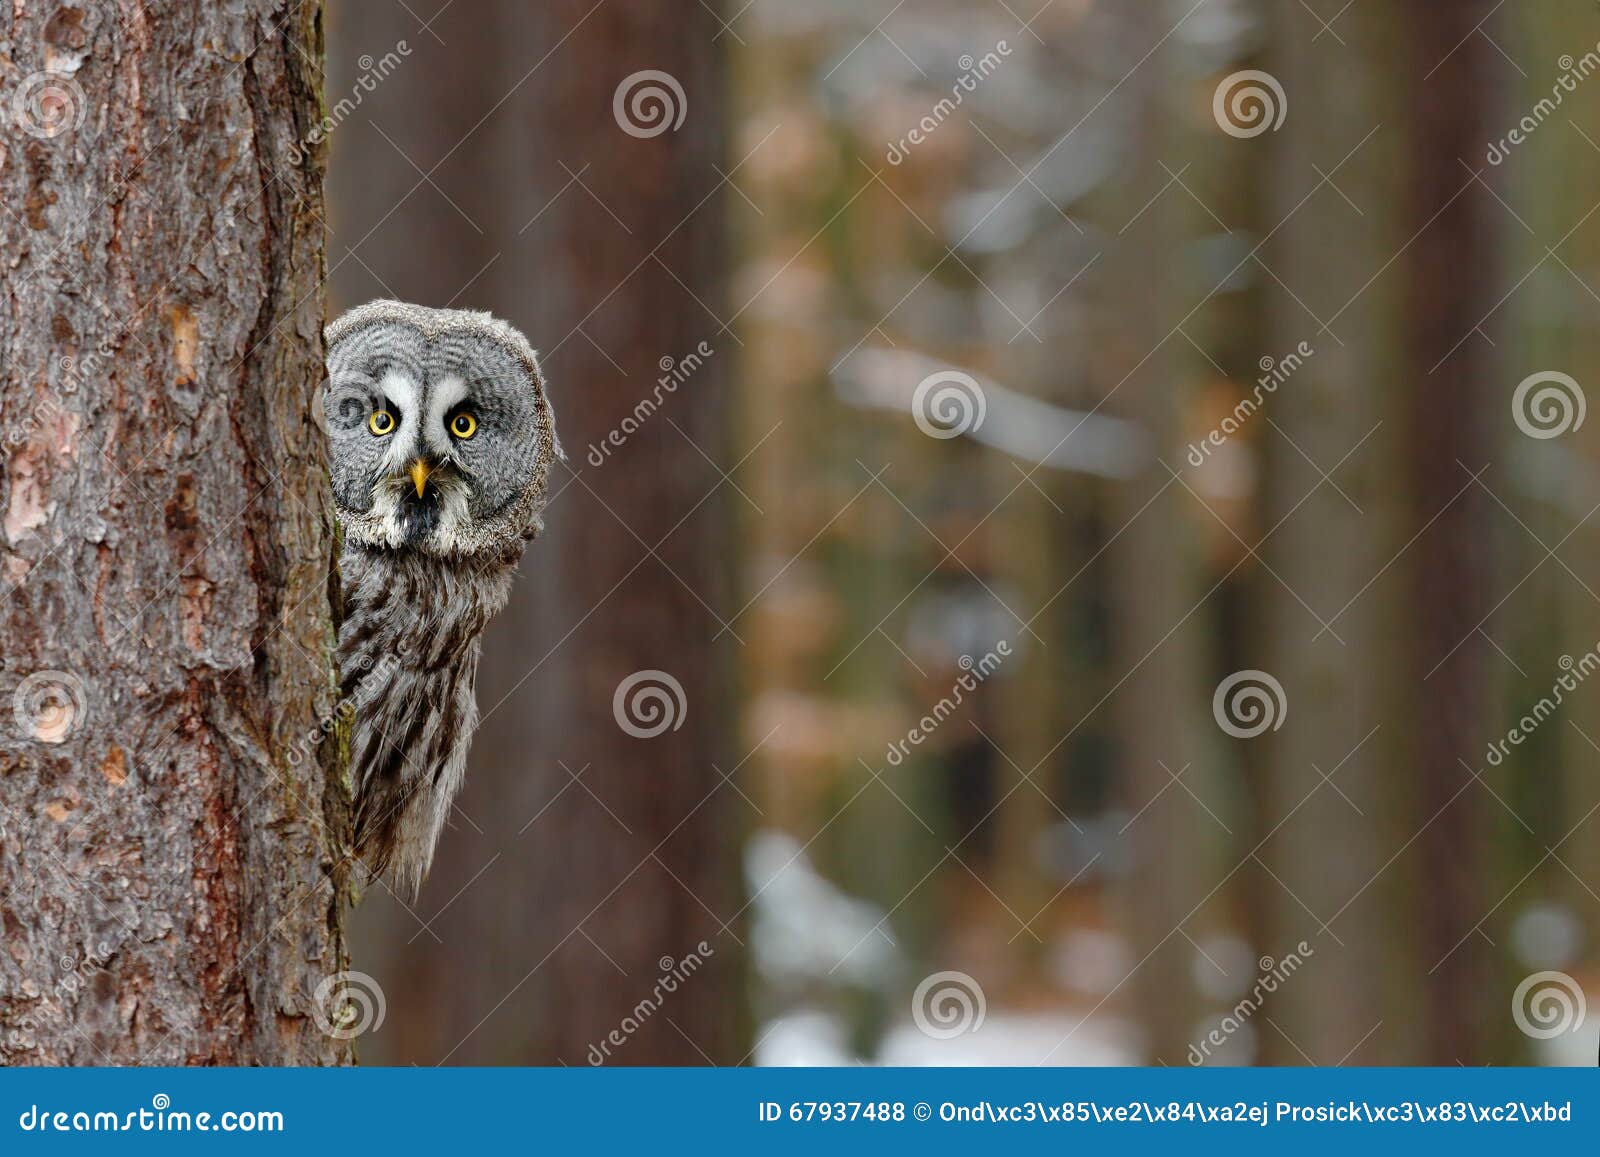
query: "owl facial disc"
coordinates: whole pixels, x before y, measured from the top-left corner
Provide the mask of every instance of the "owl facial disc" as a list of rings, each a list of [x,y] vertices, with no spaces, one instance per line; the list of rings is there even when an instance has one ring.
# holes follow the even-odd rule
[[[325,401],[335,499],[349,540],[375,549],[416,551],[449,559],[489,552],[512,557],[539,529],[550,461],[560,455],[552,411],[536,356],[523,335],[486,313],[437,309],[378,300],[347,313],[327,328],[329,382]]]

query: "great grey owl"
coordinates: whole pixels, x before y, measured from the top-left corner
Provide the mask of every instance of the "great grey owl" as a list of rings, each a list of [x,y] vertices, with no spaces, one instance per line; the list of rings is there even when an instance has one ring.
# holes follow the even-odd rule
[[[355,792],[355,854],[372,874],[385,876],[412,895],[419,889],[458,788],[477,719],[474,685],[484,625],[505,605],[523,548],[540,530],[550,464],[561,455],[551,406],[535,353],[521,333],[488,314],[378,300],[351,310],[328,326],[325,413],[330,442],[332,488],[343,537],[340,559],[344,613],[338,644],[343,708],[351,717],[350,772]]]

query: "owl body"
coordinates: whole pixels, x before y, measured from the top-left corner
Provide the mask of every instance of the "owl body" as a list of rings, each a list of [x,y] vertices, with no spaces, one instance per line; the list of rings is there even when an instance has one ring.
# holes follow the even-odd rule
[[[351,717],[350,771],[355,793],[355,855],[369,869],[413,894],[420,886],[462,780],[477,716],[474,685],[483,631],[507,602],[521,552],[540,529],[550,464],[560,455],[553,414],[533,350],[515,329],[485,314],[377,301],[347,313],[328,328],[327,418],[333,493],[344,535],[340,561],[344,613],[338,645],[344,708]]]

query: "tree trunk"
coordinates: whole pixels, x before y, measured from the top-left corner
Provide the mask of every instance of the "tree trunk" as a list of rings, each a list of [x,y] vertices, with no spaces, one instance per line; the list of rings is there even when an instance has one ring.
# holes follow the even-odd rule
[[[403,67],[478,78],[437,100],[411,79],[385,83],[335,137],[334,150],[370,150],[399,184],[391,195],[352,182],[335,218],[334,250],[359,250],[340,270],[348,300],[394,292],[433,304],[494,310],[525,330],[542,356],[571,469],[556,469],[546,534],[528,550],[510,607],[487,630],[478,690],[482,721],[464,788],[416,913],[395,912],[392,899],[372,893],[359,921],[392,951],[383,980],[435,1014],[413,1017],[380,1040],[386,1062],[584,1064],[602,1043],[607,1064],[733,1063],[744,1057],[736,821],[745,807],[716,769],[731,771],[732,690],[724,676],[726,536],[719,476],[700,451],[725,467],[723,377],[736,345],[708,310],[723,316],[720,176],[723,107],[719,26],[706,7],[625,1],[522,3],[446,7],[424,32],[404,14],[344,13],[335,34],[355,52],[381,53],[403,36],[413,52]],[[645,740],[624,732],[612,710],[618,686],[638,671],[666,671],[684,689],[682,726]],[[646,69],[669,74],[688,102],[682,126],[641,138],[622,128],[613,101],[625,79]],[[635,1030],[623,1023],[690,952],[705,958]],[[660,407],[596,468],[588,454],[645,399]],[[656,386],[705,340],[714,352],[666,392]],[[448,238],[446,263],[415,261],[414,247],[435,233]],[[421,178],[401,153],[431,178],[398,207],[394,199]]]
[[[485,272],[507,258],[501,248],[548,197],[517,162],[507,123],[521,94],[516,83],[545,52],[514,0],[405,7],[390,3],[340,6],[328,13],[327,103],[361,94],[359,106],[331,133],[329,273],[331,316],[376,297],[394,297],[434,307],[486,309],[525,329],[536,346],[547,345],[525,295],[501,293]],[[352,953],[378,979],[392,1007],[409,1010],[363,1041],[363,1061],[380,1064],[437,1063],[483,1018],[485,993],[498,1000],[526,972],[523,921],[486,905],[526,901],[513,836],[539,804],[521,799],[520,764],[485,758],[503,714],[490,716],[475,739],[464,792],[457,800],[423,892],[413,905],[380,886],[370,887],[351,918]],[[494,675],[531,649],[519,612],[552,558],[543,539],[533,545],[518,576],[514,604],[489,624],[477,693],[484,707],[498,700],[523,667],[499,684]],[[500,1044],[502,1027],[520,1041],[515,1025],[495,1017],[473,1034],[473,1045]],[[533,1059],[499,1047],[473,1056],[508,1063]],[[363,76],[379,75],[384,60],[400,62],[370,93],[361,90]],[[504,833],[492,830],[496,815],[510,819],[524,807],[527,813]],[[433,85],[427,77],[470,76],[473,83]],[[495,100],[513,93],[498,117],[483,120]],[[554,57],[528,82],[531,87],[557,65]],[[554,394],[559,424],[565,425],[560,392]]]
[[[298,147],[316,117],[321,7],[313,0],[258,0],[232,6],[10,5],[0,17],[0,68],[13,121],[0,146],[0,235],[6,308],[0,323],[0,403],[7,435],[4,473],[0,685],[10,702],[0,734],[0,1059],[37,1064],[331,1064],[349,1060],[348,1033],[325,1034],[324,980],[344,970],[338,853],[345,843],[346,790],[337,769],[330,588],[334,536],[315,392],[322,377],[321,162]]]
[[[542,609],[543,647],[497,665],[493,682],[505,690],[482,707],[501,716],[495,751],[507,766],[521,766],[543,813],[519,838],[538,905],[528,983],[534,1012],[522,1049],[540,1061],[592,1062],[591,1046],[625,1021],[666,970],[705,943],[715,954],[606,1059],[625,1064],[733,1063],[744,1055],[736,820],[748,813],[721,775],[736,767],[728,737],[735,709],[725,661],[734,641],[720,630],[727,607],[725,493],[715,466],[733,465],[725,444],[725,373],[735,354],[733,334],[722,331],[723,207],[718,170],[725,135],[719,23],[710,8],[621,0],[598,10],[583,0],[557,0],[540,8],[547,44],[570,34],[552,90],[534,109],[521,153],[562,163],[578,177],[526,234],[528,256],[495,269],[502,284],[537,296],[546,330],[538,340],[557,390],[561,429],[578,478],[553,508],[552,554],[560,587]],[[648,739],[629,734],[613,706],[620,687],[638,672],[663,671],[683,688],[674,728]],[[684,373],[697,349],[714,351],[598,469],[588,451],[657,393],[658,379]],[[632,77],[645,69],[666,73],[683,91],[659,111],[669,118],[683,108],[682,126],[655,133],[640,107],[615,98],[664,81]],[[528,684],[548,684],[554,677],[568,686],[541,711],[530,710]]]
[[[1207,700],[1201,685],[1203,633],[1191,609],[1205,592],[1196,581],[1199,564],[1191,497],[1159,465],[1151,465],[1119,490],[1111,507],[1112,540],[1106,554],[1114,575],[1114,670],[1120,674],[1108,704],[1118,718],[1121,801],[1130,819],[1122,831],[1133,851],[1122,899],[1135,967],[1125,988],[1144,1030],[1146,1059],[1152,1063],[1183,1064],[1199,1015],[1187,925],[1213,894],[1217,877],[1207,818],[1188,792],[1207,798],[1204,766],[1191,766],[1196,705]],[[1137,110],[1130,117],[1129,171],[1117,191],[1122,205],[1150,207],[1126,228],[1107,257],[1118,320],[1096,362],[1110,401],[1105,411],[1132,419],[1148,430],[1159,454],[1176,462],[1182,438],[1179,402],[1187,388],[1183,358],[1168,341],[1186,292],[1170,260],[1191,208],[1163,189],[1168,177],[1159,164],[1171,146],[1170,68],[1171,52],[1156,51],[1123,85],[1124,99]],[[1159,41],[1165,28],[1156,8],[1135,4],[1124,15],[1130,63]],[[1173,785],[1174,776],[1199,786],[1187,790]]]
[[[1411,522],[1427,529],[1408,562],[1413,606],[1409,641],[1418,727],[1414,754],[1418,785],[1414,819],[1418,827],[1417,942],[1423,968],[1425,1055],[1432,1064],[1484,1063],[1497,1021],[1494,950],[1479,929],[1496,902],[1484,882],[1484,858],[1466,852],[1486,845],[1485,807],[1493,804],[1462,763],[1462,753],[1481,750],[1489,705],[1491,643],[1479,632],[1491,608],[1489,554],[1485,531],[1491,499],[1471,478],[1491,462],[1491,389],[1499,384],[1494,347],[1479,328],[1498,307],[1498,244],[1505,209],[1481,188],[1464,188],[1470,177],[1460,158],[1477,158],[1494,130],[1489,115],[1503,58],[1490,37],[1497,31],[1487,2],[1407,5],[1405,24],[1414,78],[1411,92],[1414,132],[1406,233],[1417,237],[1405,256],[1408,339]]]
[[[1372,278],[1410,233],[1396,205],[1395,126],[1383,125],[1396,60],[1382,47],[1394,34],[1392,13],[1352,11],[1339,28],[1352,50],[1337,61],[1313,38],[1321,28],[1309,10],[1275,6],[1270,73],[1295,80],[1291,121],[1281,133],[1251,143],[1276,149],[1279,175],[1268,183],[1264,283],[1270,329],[1262,368],[1281,381],[1253,418],[1248,435],[1263,452],[1264,566],[1255,576],[1264,666],[1285,687],[1290,714],[1284,727],[1257,739],[1266,806],[1246,847],[1261,843],[1256,866],[1262,896],[1259,956],[1305,958],[1293,981],[1276,989],[1256,1027],[1264,1061],[1291,1064],[1375,1063],[1393,1054],[1406,1026],[1381,1025],[1386,987],[1401,971],[1387,930],[1405,919],[1384,863],[1416,827],[1391,822],[1399,742],[1413,721],[1394,709],[1397,677],[1370,662],[1405,619],[1403,591],[1383,582],[1355,597],[1410,538],[1399,479],[1405,468],[1403,421],[1398,420],[1397,279]]]

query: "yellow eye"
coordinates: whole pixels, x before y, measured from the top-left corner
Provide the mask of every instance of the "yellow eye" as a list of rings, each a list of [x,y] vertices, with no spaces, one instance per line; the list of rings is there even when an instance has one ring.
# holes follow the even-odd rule
[[[477,422],[473,415],[467,412],[463,412],[456,415],[450,423],[450,429],[453,435],[462,440],[471,438],[477,430]]]
[[[368,423],[369,429],[375,436],[383,436],[392,432],[396,424],[393,416],[388,410],[377,410],[369,418]]]

